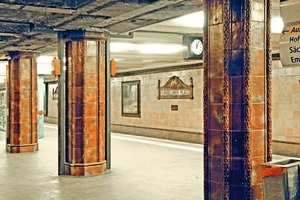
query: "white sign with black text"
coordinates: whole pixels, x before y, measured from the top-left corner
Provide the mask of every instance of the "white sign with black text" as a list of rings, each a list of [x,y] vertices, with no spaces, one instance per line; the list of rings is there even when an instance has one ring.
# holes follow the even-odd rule
[[[280,57],[283,67],[285,67],[300,66],[300,23],[299,25],[289,26],[290,27],[285,27],[281,34],[280,39],[279,49],[280,51]]]

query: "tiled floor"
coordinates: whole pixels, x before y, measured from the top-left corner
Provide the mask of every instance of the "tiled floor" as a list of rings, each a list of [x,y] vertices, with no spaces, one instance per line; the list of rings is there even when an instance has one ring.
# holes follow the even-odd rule
[[[203,199],[203,149],[202,145],[193,144],[148,138],[112,133],[112,169],[104,174],[96,176],[84,177],[58,176],[57,157],[57,128],[53,125],[48,125],[45,125],[45,137],[39,140],[39,151],[34,153],[14,154],[5,153],[5,133],[0,131],[0,200],[199,200]],[[274,156],[275,159],[282,159],[282,156]]]
[[[57,167],[57,130],[54,126],[45,125],[45,137],[39,140],[39,151],[34,153],[16,154],[9,154],[5,152],[5,144],[2,133],[0,144],[0,200],[100,200],[199,200],[203,199],[203,177],[202,146],[193,144],[175,142],[118,134],[112,134],[112,169],[106,173],[102,175],[87,177],[58,176]]]

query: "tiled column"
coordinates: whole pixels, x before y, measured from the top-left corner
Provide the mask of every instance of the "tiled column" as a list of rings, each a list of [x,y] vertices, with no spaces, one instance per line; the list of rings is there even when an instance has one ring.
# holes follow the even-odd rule
[[[66,32],[66,38],[70,40],[66,42],[67,72],[67,88],[66,92],[67,96],[67,110],[66,115],[67,123],[66,154],[66,174],[76,176],[80,176],[92,174],[99,174],[106,170],[106,157],[105,152],[106,148],[105,131],[106,131],[105,120],[106,93],[105,88],[105,43],[108,35],[104,33],[94,33],[83,31]]]
[[[9,55],[11,59],[9,62],[8,75],[8,111],[7,142],[7,151],[12,153],[33,152],[38,150],[37,135],[37,68],[36,59],[37,55],[35,53],[15,52],[10,52]]]
[[[271,133],[270,102],[271,97],[270,60],[270,7],[271,0],[205,0],[204,5],[207,21],[204,30],[205,45],[204,64],[204,140],[205,145],[204,162],[205,199],[218,200],[246,200],[250,199],[263,200],[262,181],[260,171],[261,164],[271,159],[270,142]]]

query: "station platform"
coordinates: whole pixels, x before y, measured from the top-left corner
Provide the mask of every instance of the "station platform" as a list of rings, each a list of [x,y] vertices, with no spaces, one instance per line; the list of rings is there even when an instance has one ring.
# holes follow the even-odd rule
[[[39,139],[39,151],[34,153],[14,154],[6,153],[5,148],[4,131],[0,132],[0,200],[83,200],[190,200],[203,200],[203,145],[128,135],[117,133],[112,133],[112,162],[111,160],[112,169],[101,175],[82,177],[58,176],[57,129],[56,125],[48,124],[44,124],[45,129],[44,138]],[[275,156],[279,160],[282,156]]]

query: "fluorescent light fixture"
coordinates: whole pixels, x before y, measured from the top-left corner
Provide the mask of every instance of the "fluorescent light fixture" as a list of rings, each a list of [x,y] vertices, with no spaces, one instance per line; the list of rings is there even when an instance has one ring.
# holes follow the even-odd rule
[[[201,11],[193,13],[176,18],[170,21],[172,22],[182,26],[189,27],[199,28],[203,28],[204,24],[204,15],[203,11]],[[281,17],[275,17],[271,19],[271,29],[272,33],[281,33],[283,29],[284,25],[283,21]]]
[[[54,58],[53,56],[39,56],[37,59],[37,63],[51,63]]]
[[[0,64],[0,77],[2,75],[6,75],[6,67],[8,64],[8,62],[4,61],[5,62],[1,61]]]
[[[178,53],[182,51],[183,51],[184,47],[180,44],[141,44],[139,45],[138,45],[136,50],[140,53],[145,54],[171,54]]]
[[[203,11],[199,11],[199,12],[192,13],[187,15],[185,15],[181,17],[176,18],[172,20],[171,21],[178,24],[188,27],[203,28],[204,24],[204,13]]]
[[[184,47],[180,44],[144,44],[124,43],[113,43],[113,41],[110,45],[111,52],[115,53],[122,52],[126,52],[133,51],[144,54],[170,54],[182,52]]]
[[[6,67],[8,64],[8,62],[6,61],[0,61],[0,83],[4,83],[6,79]]]
[[[4,83],[6,79],[6,76],[4,76],[0,75],[0,83]]]
[[[113,58],[116,62],[123,61],[125,59],[117,58]]]
[[[271,32],[274,33],[281,33],[284,27],[284,25],[283,21],[281,17],[275,17],[271,19]]]
[[[147,60],[142,60],[143,63],[148,63],[155,62],[155,60],[151,59],[145,59]]]
[[[110,51],[113,52],[117,52],[115,53],[119,52],[130,51],[134,51],[136,48],[136,44],[130,43],[115,42],[111,42],[110,45]]]
[[[39,56],[37,59],[37,73],[40,74],[51,74],[52,70],[53,70],[52,63],[52,62],[54,58],[53,56]]]

